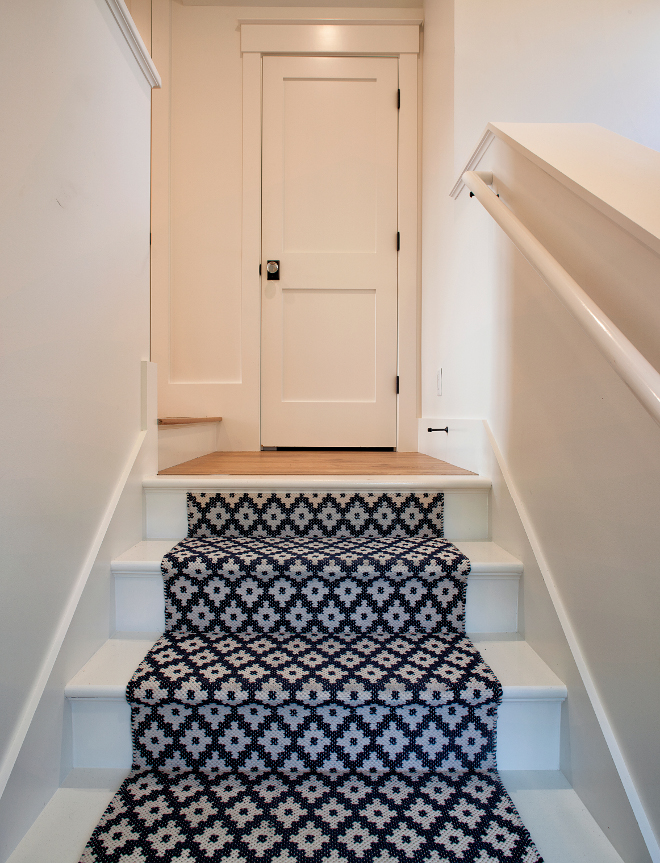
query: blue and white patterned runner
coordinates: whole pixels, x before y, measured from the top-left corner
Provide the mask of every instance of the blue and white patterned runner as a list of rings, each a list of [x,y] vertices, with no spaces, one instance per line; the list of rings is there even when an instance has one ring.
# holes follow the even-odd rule
[[[167,630],[139,666],[126,691],[132,714],[134,767],[91,838],[80,863],[167,863],[171,860],[240,863],[438,863],[445,861],[540,863],[540,858],[495,770],[495,732],[502,687],[463,630],[469,560],[443,538],[443,494],[434,493],[386,493],[224,492],[188,494],[189,536],[163,558]]]

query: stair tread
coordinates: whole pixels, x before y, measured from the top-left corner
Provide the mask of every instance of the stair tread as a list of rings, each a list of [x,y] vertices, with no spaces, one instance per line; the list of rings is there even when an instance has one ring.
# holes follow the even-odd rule
[[[507,699],[530,697],[531,690],[536,690],[536,697],[541,698],[541,691],[554,692],[561,690],[565,698],[567,693],[566,686],[525,640],[489,640],[487,636],[473,636],[473,641],[502,684]]]
[[[203,704],[209,702],[234,706],[240,702],[273,705],[284,703],[302,703],[312,706],[340,703],[352,707],[378,704],[390,707],[422,703],[436,707],[443,704],[488,705],[499,701],[499,683],[470,639],[460,634],[424,636],[409,633],[383,636],[368,634],[357,636],[353,633],[316,637],[289,634],[245,636],[193,631],[167,634],[146,658],[129,684],[128,697],[131,704]]]
[[[161,633],[131,633],[130,635],[119,634],[107,640],[71,680],[65,687],[65,696],[70,697],[113,697],[124,696],[126,687],[137,667],[161,635]]]
[[[159,475],[314,475],[322,474],[385,475],[415,474],[420,475],[469,475],[473,472],[426,454],[417,452],[390,452],[323,450],[278,451],[217,451],[194,458],[160,471]],[[173,418],[183,420],[187,418]]]
[[[565,685],[526,642],[516,639],[500,639],[489,641],[485,635],[474,641],[486,660],[502,684],[504,701],[511,700],[564,699],[568,693]],[[65,688],[65,695],[70,698],[124,698],[127,685],[136,668],[159,637],[161,633],[137,633],[128,635],[119,633],[106,642],[71,680]]]
[[[621,859],[597,825],[560,771],[501,771],[501,777],[546,863],[582,863],[587,860],[603,863],[622,863]],[[73,770],[51,799],[9,859],[7,863],[30,863],[48,858],[59,863],[78,863],[88,838],[128,770],[79,769]]]
[[[471,560],[471,576],[507,575],[517,577],[522,573],[523,565],[520,561],[493,542],[464,541],[452,543]],[[162,557],[177,544],[177,540],[143,540],[113,560],[111,564],[112,572],[116,575],[126,576],[131,574],[161,576],[160,566]]]
[[[256,489],[260,490],[277,489],[376,489],[387,488],[407,491],[417,489],[429,490],[434,489],[444,489],[489,490],[492,485],[491,479],[473,474],[467,475],[441,475],[437,474],[419,475],[294,475],[193,475],[160,475],[143,478],[143,487],[149,489]]]

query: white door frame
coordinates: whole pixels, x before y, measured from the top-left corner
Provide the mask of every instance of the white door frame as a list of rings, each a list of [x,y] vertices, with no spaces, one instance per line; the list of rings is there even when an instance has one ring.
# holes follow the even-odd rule
[[[262,56],[266,54],[293,54],[347,56],[393,56],[399,58],[399,85],[401,97],[399,117],[398,193],[398,221],[401,243],[398,259],[398,360],[399,390],[397,418],[397,450],[402,451],[417,451],[417,430],[419,374],[418,199],[418,88],[419,21],[394,22],[385,20],[363,22],[277,22],[252,20],[240,21],[243,80],[243,133],[242,290],[260,297],[261,287],[259,268],[261,261],[261,142]]]

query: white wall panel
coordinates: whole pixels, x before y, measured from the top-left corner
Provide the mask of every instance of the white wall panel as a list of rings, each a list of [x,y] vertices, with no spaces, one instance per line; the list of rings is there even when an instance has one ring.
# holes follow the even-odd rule
[[[240,384],[242,379],[241,335],[242,329],[242,297],[240,263],[241,226],[239,217],[241,202],[241,147],[241,65],[237,32],[207,8],[184,8],[175,2],[172,6],[170,105],[170,209],[171,214],[170,349],[169,381],[173,384]]]
[[[2,446],[4,460],[1,528],[3,553],[0,634],[1,671],[0,742],[3,770],[15,764],[0,805],[0,859],[4,859],[59,784],[61,765],[69,766],[63,684],[109,634],[112,618],[109,561],[125,543],[139,537],[141,525],[139,477],[155,469],[153,432],[120,499],[56,661],[76,587],[83,583],[90,551],[118,481],[142,429],[140,362],[149,358],[149,230],[150,88],[105,2],[63,0],[57,3],[37,2],[5,6],[0,31],[0,100],[5,128],[0,166],[0,255],[4,266],[0,290]]]
[[[537,562],[497,462],[491,452],[487,470],[493,481],[492,502],[492,532],[498,543],[524,562],[524,573],[521,586],[519,626],[529,644],[544,659],[567,686],[568,698],[562,706],[562,727],[560,755],[560,767],[584,802],[601,823],[608,826],[617,846],[639,856],[631,859],[648,859],[637,825],[586,690],[549,595]]]
[[[152,355],[159,364],[159,407],[162,416],[223,416],[217,445],[225,450],[258,449],[258,406],[259,332],[258,253],[254,256],[251,282],[242,260],[242,179],[243,69],[240,51],[240,34],[234,9],[211,7],[186,7],[168,0],[154,0],[152,8],[153,57],[162,71],[163,89],[154,99],[152,254],[153,258]],[[191,450],[184,458],[200,454]]]

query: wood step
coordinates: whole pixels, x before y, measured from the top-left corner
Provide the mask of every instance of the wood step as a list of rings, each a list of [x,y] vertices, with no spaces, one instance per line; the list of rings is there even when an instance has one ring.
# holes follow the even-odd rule
[[[475,475],[469,471],[433,457],[419,453],[393,452],[344,451],[323,450],[314,451],[216,452],[201,456],[160,471],[160,475],[361,475]],[[188,420],[188,422],[200,422],[209,420]]]
[[[160,426],[175,426],[192,425],[210,423],[216,423],[222,421],[222,416],[216,416],[214,417],[170,417],[158,418],[157,423]]]

